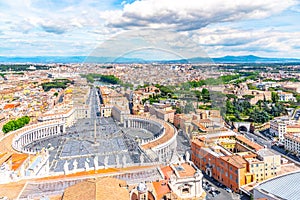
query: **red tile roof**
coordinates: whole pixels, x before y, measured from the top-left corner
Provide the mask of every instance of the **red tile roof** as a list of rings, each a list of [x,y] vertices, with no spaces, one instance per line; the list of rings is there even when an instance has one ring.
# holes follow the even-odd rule
[[[162,199],[164,195],[165,195],[171,192],[171,191],[168,185],[168,181],[164,180],[158,182],[154,182],[152,183],[155,190],[157,199]]]
[[[12,170],[17,170],[24,162],[28,157],[28,154],[12,154],[11,158],[12,162]]]

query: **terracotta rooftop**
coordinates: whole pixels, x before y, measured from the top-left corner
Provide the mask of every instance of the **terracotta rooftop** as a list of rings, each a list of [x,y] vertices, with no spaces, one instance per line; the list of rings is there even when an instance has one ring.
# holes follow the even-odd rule
[[[197,126],[197,127],[203,131],[206,131],[206,129],[200,122],[196,121],[192,121],[193,124]]]
[[[158,199],[162,199],[164,195],[170,193],[171,191],[168,185],[168,181],[164,180],[158,182],[154,182],[152,183],[156,193],[156,198]]]
[[[238,140],[241,142],[246,144],[250,147],[256,150],[257,151],[263,148],[263,147],[254,142],[253,142],[249,140],[243,136],[239,135],[237,135],[236,138]]]
[[[222,160],[230,164],[231,165],[233,165],[235,167],[241,169],[239,168],[244,168],[247,162],[242,157],[238,155],[233,155],[229,156],[224,156],[220,157]]]
[[[92,179],[78,183],[66,189],[63,195],[63,200],[93,200],[117,199],[120,200],[128,200],[129,198],[129,191],[125,188],[127,184],[126,183],[126,182],[121,180],[109,177],[105,177],[107,178],[102,178]]]
[[[199,123],[211,123],[213,121],[209,119],[201,119],[200,118]]]
[[[174,166],[180,177],[193,177],[196,172],[196,169],[192,166],[187,163],[181,163],[183,164],[175,165]]]
[[[299,133],[300,131],[300,124],[295,124],[293,125],[288,125],[287,128],[299,128]]]
[[[199,147],[204,147],[204,142],[197,138],[195,139],[193,139],[192,142],[193,143]],[[205,140],[205,138],[202,138],[202,140]]]
[[[161,170],[163,173],[165,177],[165,179],[170,179],[170,178],[173,173],[173,171],[171,167],[169,166],[164,166],[166,167],[162,167]]]
[[[169,124],[165,122],[163,122],[164,127],[165,129],[165,133],[160,139],[156,140],[155,140],[144,145],[142,145],[142,148],[145,149],[149,149],[164,143],[171,139],[174,136],[175,132],[174,128]]]
[[[29,157],[28,154],[18,154],[14,153],[16,154],[12,154],[11,158],[12,162],[12,167],[11,165],[12,170],[16,170],[23,164],[25,160]]]

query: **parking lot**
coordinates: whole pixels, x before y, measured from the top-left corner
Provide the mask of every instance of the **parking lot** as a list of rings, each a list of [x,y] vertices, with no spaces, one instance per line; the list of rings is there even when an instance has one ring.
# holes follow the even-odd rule
[[[239,199],[243,200],[247,200],[251,199],[249,197],[245,195],[241,195],[233,192],[227,192],[224,186],[220,186],[219,183],[211,178],[204,174],[203,183],[203,188],[206,192],[207,194],[206,199],[209,200],[239,200]],[[212,191],[215,191],[213,194]]]

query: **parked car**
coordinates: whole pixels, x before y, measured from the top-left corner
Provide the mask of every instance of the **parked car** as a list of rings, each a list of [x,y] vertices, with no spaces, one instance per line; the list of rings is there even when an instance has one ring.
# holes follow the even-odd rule
[[[214,191],[213,190],[212,195],[213,197],[217,196],[219,193],[217,193]]]
[[[232,193],[232,190],[229,188],[225,188],[226,191],[230,193]]]

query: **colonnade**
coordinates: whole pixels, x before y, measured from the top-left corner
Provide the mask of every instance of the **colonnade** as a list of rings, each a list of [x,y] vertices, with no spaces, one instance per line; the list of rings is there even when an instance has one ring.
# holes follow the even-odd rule
[[[157,122],[153,121],[149,119],[138,118],[134,117],[127,117],[124,121],[124,127],[127,128],[131,128],[144,129],[152,133],[153,133],[154,136],[156,136],[163,132],[163,125]]]
[[[52,121],[48,122],[40,123],[33,125],[29,126],[24,130],[19,130],[20,133],[16,135],[14,139],[13,138],[12,147],[16,150],[22,152],[27,151],[23,148],[27,145],[35,141],[54,136],[61,135],[66,132],[65,131],[65,125],[63,121]],[[26,152],[29,153],[31,152]]]
[[[168,123],[161,120],[156,119],[152,119],[141,117],[136,117],[138,116],[131,117],[131,116],[124,119],[124,127],[128,128],[132,128],[145,129],[148,131],[153,133],[153,138],[148,140],[143,140],[141,144],[145,147],[148,144],[153,143],[151,144],[156,143],[156,145],[149,145],[151,146],[149,150],[145,149],[147,154],[151,157],[153,158],[154,157],[149,154],[152,154],[151,152],[155,153],[157,157],[159,162],[164,162],[170,159],[176,149],[177,145],[176,139],[177,131],[175,127]],[[166,140],[161,140],[161,138],[166,137],[167,133],[169,140],[165,141]],[[166,133],[166,131],[168,130],[170,132]],[[165,126],[167,126],[167,129],[166,128]]]

